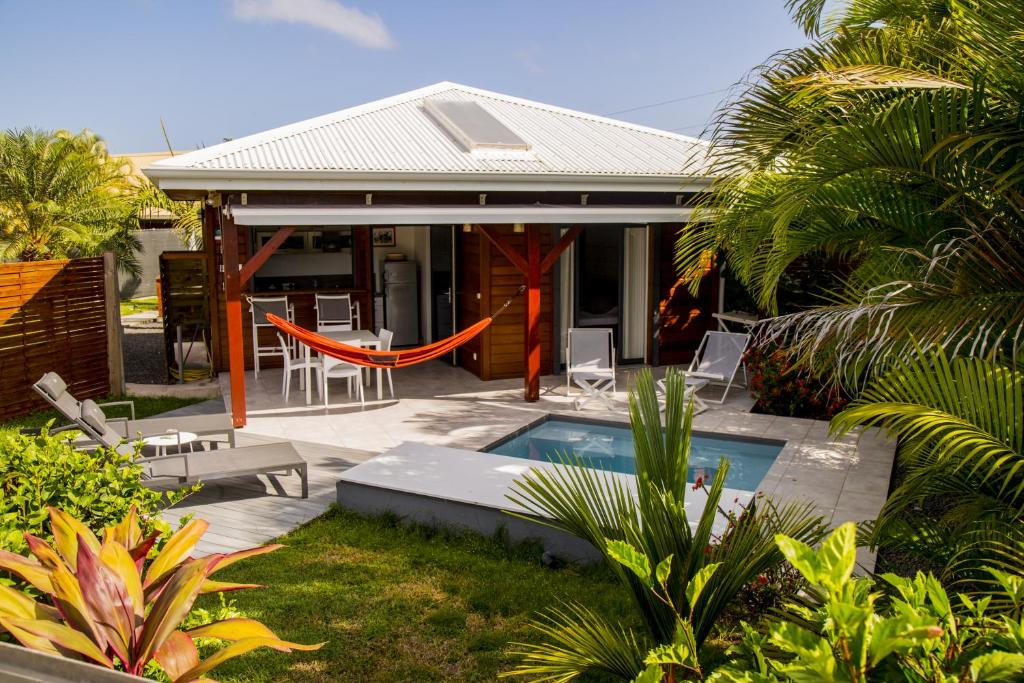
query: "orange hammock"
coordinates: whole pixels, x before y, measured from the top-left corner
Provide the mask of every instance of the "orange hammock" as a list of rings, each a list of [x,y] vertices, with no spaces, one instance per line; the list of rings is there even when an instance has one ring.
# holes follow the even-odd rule
[[[390,351],[377,350],[344,344],[292,323],[269,312],[265,314],[267,321],[284,333],[295,338],[313,350],[325,355],[359,366],[384,369],[404,367],[428,361],[443,356],[469,341],[481,332],[510,305],[515,297],[512,297],[490,316],[482,319],[471,326],[448,338],[420,347]],[[515,296],[522,293],[526,287],[521,287]]]

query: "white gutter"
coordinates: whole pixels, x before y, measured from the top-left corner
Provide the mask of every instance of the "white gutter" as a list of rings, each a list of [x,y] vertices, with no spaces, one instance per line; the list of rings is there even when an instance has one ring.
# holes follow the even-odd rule
[[[480,206],[476,205],[413,206],[274,206],[234,205],[229,209],[236,224],[253,226],[322,225],[406,225],[478,223],[488,224],[543,223],[628,224],[673,223],[688,221],[693,209],[677,206],[611,206],[501,205]]]
[[[676,192],[680,193],[705,191],[712,182],[711,178],[687,176],[631,175],[589,175],[486,173],[345,172],[331,171],[281,171],[166,168],[154,165],[141,170],[162,190],[234,191],[488,191],[557,191]]]

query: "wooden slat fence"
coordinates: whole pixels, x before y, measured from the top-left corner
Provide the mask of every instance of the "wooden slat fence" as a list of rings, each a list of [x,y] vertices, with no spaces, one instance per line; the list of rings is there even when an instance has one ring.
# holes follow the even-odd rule
[[[103,257],[83,259],[19,263],[0,263],[0,420],[21,415],[46,406],[30,387],[47,371],[57,371],[68,382],[70,391],[80,399],[107,395],[110,388]]]

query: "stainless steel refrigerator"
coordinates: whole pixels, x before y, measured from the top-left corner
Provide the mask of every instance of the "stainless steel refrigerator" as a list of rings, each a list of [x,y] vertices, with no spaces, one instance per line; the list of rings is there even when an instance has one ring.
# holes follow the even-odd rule
[[[385,327],[394,333],[393,346],[415,345],[420,341],[419,318],[418,272],[416,262],[406,261],[393,261],[384,263]]]

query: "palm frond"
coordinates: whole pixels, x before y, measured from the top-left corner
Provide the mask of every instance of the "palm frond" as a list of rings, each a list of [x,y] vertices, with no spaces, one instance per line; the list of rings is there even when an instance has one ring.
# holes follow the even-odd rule
[[[544,611],[532,622],[532,628],[542,636],[540,642],[512,643],[511,653],[520,657],[522,663],[508,675],[529,676],[531,680],[564,683],[584,674],[600,672],[630,681],[644,666],[644,657],[649,647],[641,642],[632,631],[610,623],[580,603],[573,602]]]
[[[1019,532],[1024,519],[1024,373],[1015,368],[979,358],[952,357],[938,347],[926,351],[918,349],[915,359],[904,361],[868,384],[856,400],[832,420],[832,430],[842,434],[862,425],[882,428],[902,442],[900,459],[907,473],[904,482],[893,492],[879,516],[873,540],[876,544],[892,540],[906,548],[918,548],[946,566],[948,575],[976,580],[980,561],[1009,567],[1024,554],[1024,533]],[[938,519],[918,521],[918,527],[908,526],[903,512],[930,499],[942,500],[947,510]]]

